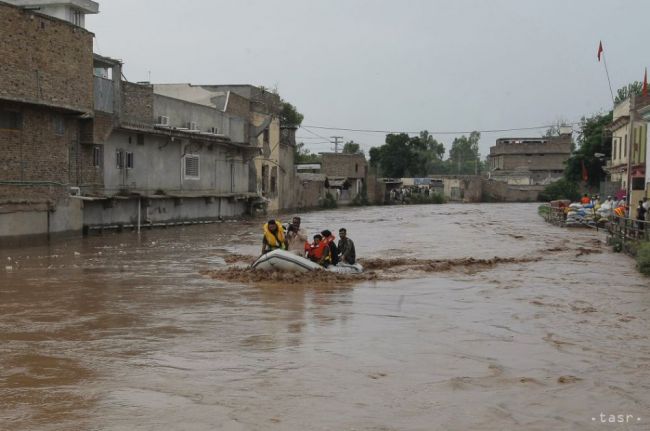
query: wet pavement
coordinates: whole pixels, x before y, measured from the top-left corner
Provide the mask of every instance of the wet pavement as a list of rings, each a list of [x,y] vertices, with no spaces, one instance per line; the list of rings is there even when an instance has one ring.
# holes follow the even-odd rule
[[[343,284],[319,283],[316,275],[290,283],[221,281],[211,272],[228,267],[233,253],[253,257],[261,247],[260,223],[250,221],[145,231],[140,236],[127,232],[0,252],[0,430],[535,430],[650,429],[650,280],[636,273],[632,258],[611,252],[602,242],[604,234],[589,230],[566,230],[543,223],[534,204],[444,205],[357,208],[301,214],[308,231],[345,226],[357,247],[357,254],[372,263],[378,278]],[[377,261],[397,258],[445,261],[432,271]],[[624,415],[624,423],[601,423],[602,415]],[[494,265],[477,264],[475,260],[496,258]]]

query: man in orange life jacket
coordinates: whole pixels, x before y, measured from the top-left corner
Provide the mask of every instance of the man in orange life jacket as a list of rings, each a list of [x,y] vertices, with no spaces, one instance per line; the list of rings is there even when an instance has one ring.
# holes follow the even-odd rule
[[[282,224],[278,221],[271,219],[263,227],[264,237],[263,235],[262,254],[263,254],[276,249],[280,249],[287,250],[287,244]]]
[[[309,249],[308,254],[308,258],[312,261],[317,263],[325,267],[329,265],[331,261],[330,256],[330,250],[326,242],[325,242],[320,234],[316,234],[313,238],[314,240]]]
[[[325,242],[329,249],[330,253],[330,261],[332,265],[337,265],[339,261],[338,256],[338,251],[336,245],[336,239],[334,235],[328,230],[322,230],[321,234],[323,238],[323,242]]]

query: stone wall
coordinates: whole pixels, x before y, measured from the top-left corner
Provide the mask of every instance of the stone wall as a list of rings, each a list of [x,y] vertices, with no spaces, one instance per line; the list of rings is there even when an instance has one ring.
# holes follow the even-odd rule
[[[122,83],[122,108],[121,121],[126,124],[147,125],[151,125],[155,122],[153,110],[154,100],[153,86],[132,83],[124,81]]]
[[[0,99],[4,99],[62,107],[83,112],[91,112],[93,108],[93,80],[92,33],[66,22],[8,5],[0,2],[0,70]]]
[[[482,200],[485,202],[534,202],[538,200],[539,193],[543,190],[544,186],[520,186],[508,185],[507,183],[493,180],[482,179],[482,191],[483,195]]]
[[[363,178],[367,177],[367,164],[364,154],[358,154],[328,153],[322,153],[322,159],[321,172],[329,177]]]
[[[14,103],[0,102],[0,111],[18,112],[22,117],[22,127],[16,130],[0,129],[0,181],[11,182],[20,182],[20,187],[6,184],[0,186],[0,199],[27,200],[56,200],[67,194],[67,187],[78,184],[80,180],[80,172],[77,164],[79,121],[74,115],[58,113],[50,109]]]

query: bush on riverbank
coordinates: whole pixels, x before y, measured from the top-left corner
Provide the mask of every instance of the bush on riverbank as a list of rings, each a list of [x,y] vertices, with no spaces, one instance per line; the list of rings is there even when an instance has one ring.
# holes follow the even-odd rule
[[[650,242],[644,242],[638,247],[636,256],[637,266],[638,270],[645,275],[650,275]]]
[[[543,217],[547,216],[550,212],[550,207],[547,205],[540,205],[538,208],[538,214]]]
[[[430,196],[427,196],[423,194],[414,194],[409,196],[405,199],[405,203],[410,204],[440,204],[444,203],[444,198],[441,194],[435,193]]]
[[[324,209],[333,209],[338,207],[337,202],[333,195],[329,192],[327,192],[324,199],[321,202],[320,206]]]
[[[367,186],[365,182],[363,182],[361,191],[360,192],[352,201],[351,205],[354,206],[365,206],[370,205],[367,192]]]
[[[580,194],[578,184],[565,179],[561,179],[546,186],[543,191],[539,195],[539,201],[549,201],[563,199],[568,199],[574,202],[580,198]]]

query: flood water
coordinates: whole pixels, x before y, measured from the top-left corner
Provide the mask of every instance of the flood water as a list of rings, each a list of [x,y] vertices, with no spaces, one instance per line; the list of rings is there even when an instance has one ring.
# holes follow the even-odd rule
[[[346,226],[361,258],[465,259],[517,258],[489,266],[456,265],[432,272],[415,273],[408,267],[384,268],[381,278],[340,285],[320,284],[317,275],[295,284],[231,282],[205,275],[229,265],[224,262],[233,253],[255,256],[261,247],[260,222],[249,221],[147,231],[116,233],[36,247],[0,251],[0,429],[15,430],[535,430],[650,429],[650,280],[636,273],[632,258],[611,252],[602,242],[605,234],[589,230],[566,230],[543,223],[534,204],[441,205],[370,207],[301,214],[308,232]],[[601,424],[601,414],[625,415],[625,423]]]

